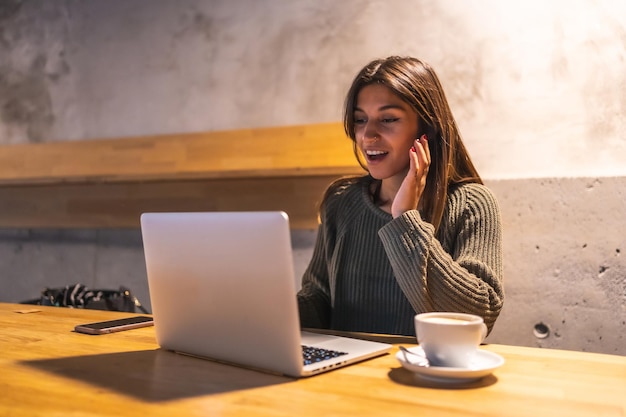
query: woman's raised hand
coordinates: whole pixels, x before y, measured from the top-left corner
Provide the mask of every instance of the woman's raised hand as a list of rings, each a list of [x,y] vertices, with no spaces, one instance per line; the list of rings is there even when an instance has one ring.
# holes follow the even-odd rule
[[[414,145],[409,151],[409,158],[410,162],[408,172],[401,185],[394,199],[391,209],[391,213],[394,219],[407,211],[417,209],[425,188],[428,171],[431,162],[431,158],[426,135],[422,135],[420,138],[415,140]]]

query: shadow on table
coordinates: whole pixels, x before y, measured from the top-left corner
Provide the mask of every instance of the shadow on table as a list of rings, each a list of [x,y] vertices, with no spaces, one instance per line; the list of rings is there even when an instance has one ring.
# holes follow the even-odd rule
[[[160,349],[148,350],[39,360],[23,361],[22,364],[57,375],[74,379],[111,390],[146,401],[158,402],[191,397],[209,395],[274,385],[293,381],[292,378],[269,374],[178,354]]]
[[[388,375],[391,380],[399,384],[418,387],[422,387],[442,389],[473,389],[486,387],[495,384],[498,380],[498,378],[492,374],[486,376],[478,380],[467,382],[456,382],[452,381],[443,383],[438,381],[427,379],[402,367],[394,368],[389,371]]]

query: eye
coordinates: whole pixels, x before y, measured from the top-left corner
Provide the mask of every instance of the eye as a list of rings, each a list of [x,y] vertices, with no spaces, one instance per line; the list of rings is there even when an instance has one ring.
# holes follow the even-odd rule
[[[356,116],[355,114],[354,119],[354,124],[357,125],[361,125],[366,123],[367,121],[367,119],[365,117],[361,116]]]
[[[392,123],[399,120],[399,118],[383,118],[381,121],[384,123]]]

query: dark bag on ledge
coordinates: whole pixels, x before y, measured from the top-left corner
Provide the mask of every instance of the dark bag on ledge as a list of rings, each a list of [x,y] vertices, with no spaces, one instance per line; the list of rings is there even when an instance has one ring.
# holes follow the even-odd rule
[[[148,315],[149,313],[134,295],[132,295],[130,290],[122,286],[117,290],[95,289],[92,290],[81,284],[75,284],[60,288],[47,288],[43,290],[39,298],[22,302],[22,304],[28,304],[65,307],[112,311],[135,312],[138,310]]]

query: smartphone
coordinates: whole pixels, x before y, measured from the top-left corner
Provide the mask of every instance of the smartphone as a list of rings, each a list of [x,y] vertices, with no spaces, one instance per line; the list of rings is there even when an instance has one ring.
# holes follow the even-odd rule
[[[75,326],[75,332],[97,335],[111,333],[143,327],[153,326],[154,324],[153,318],[148,316],[136,316],[127,318],[84,324]]]

